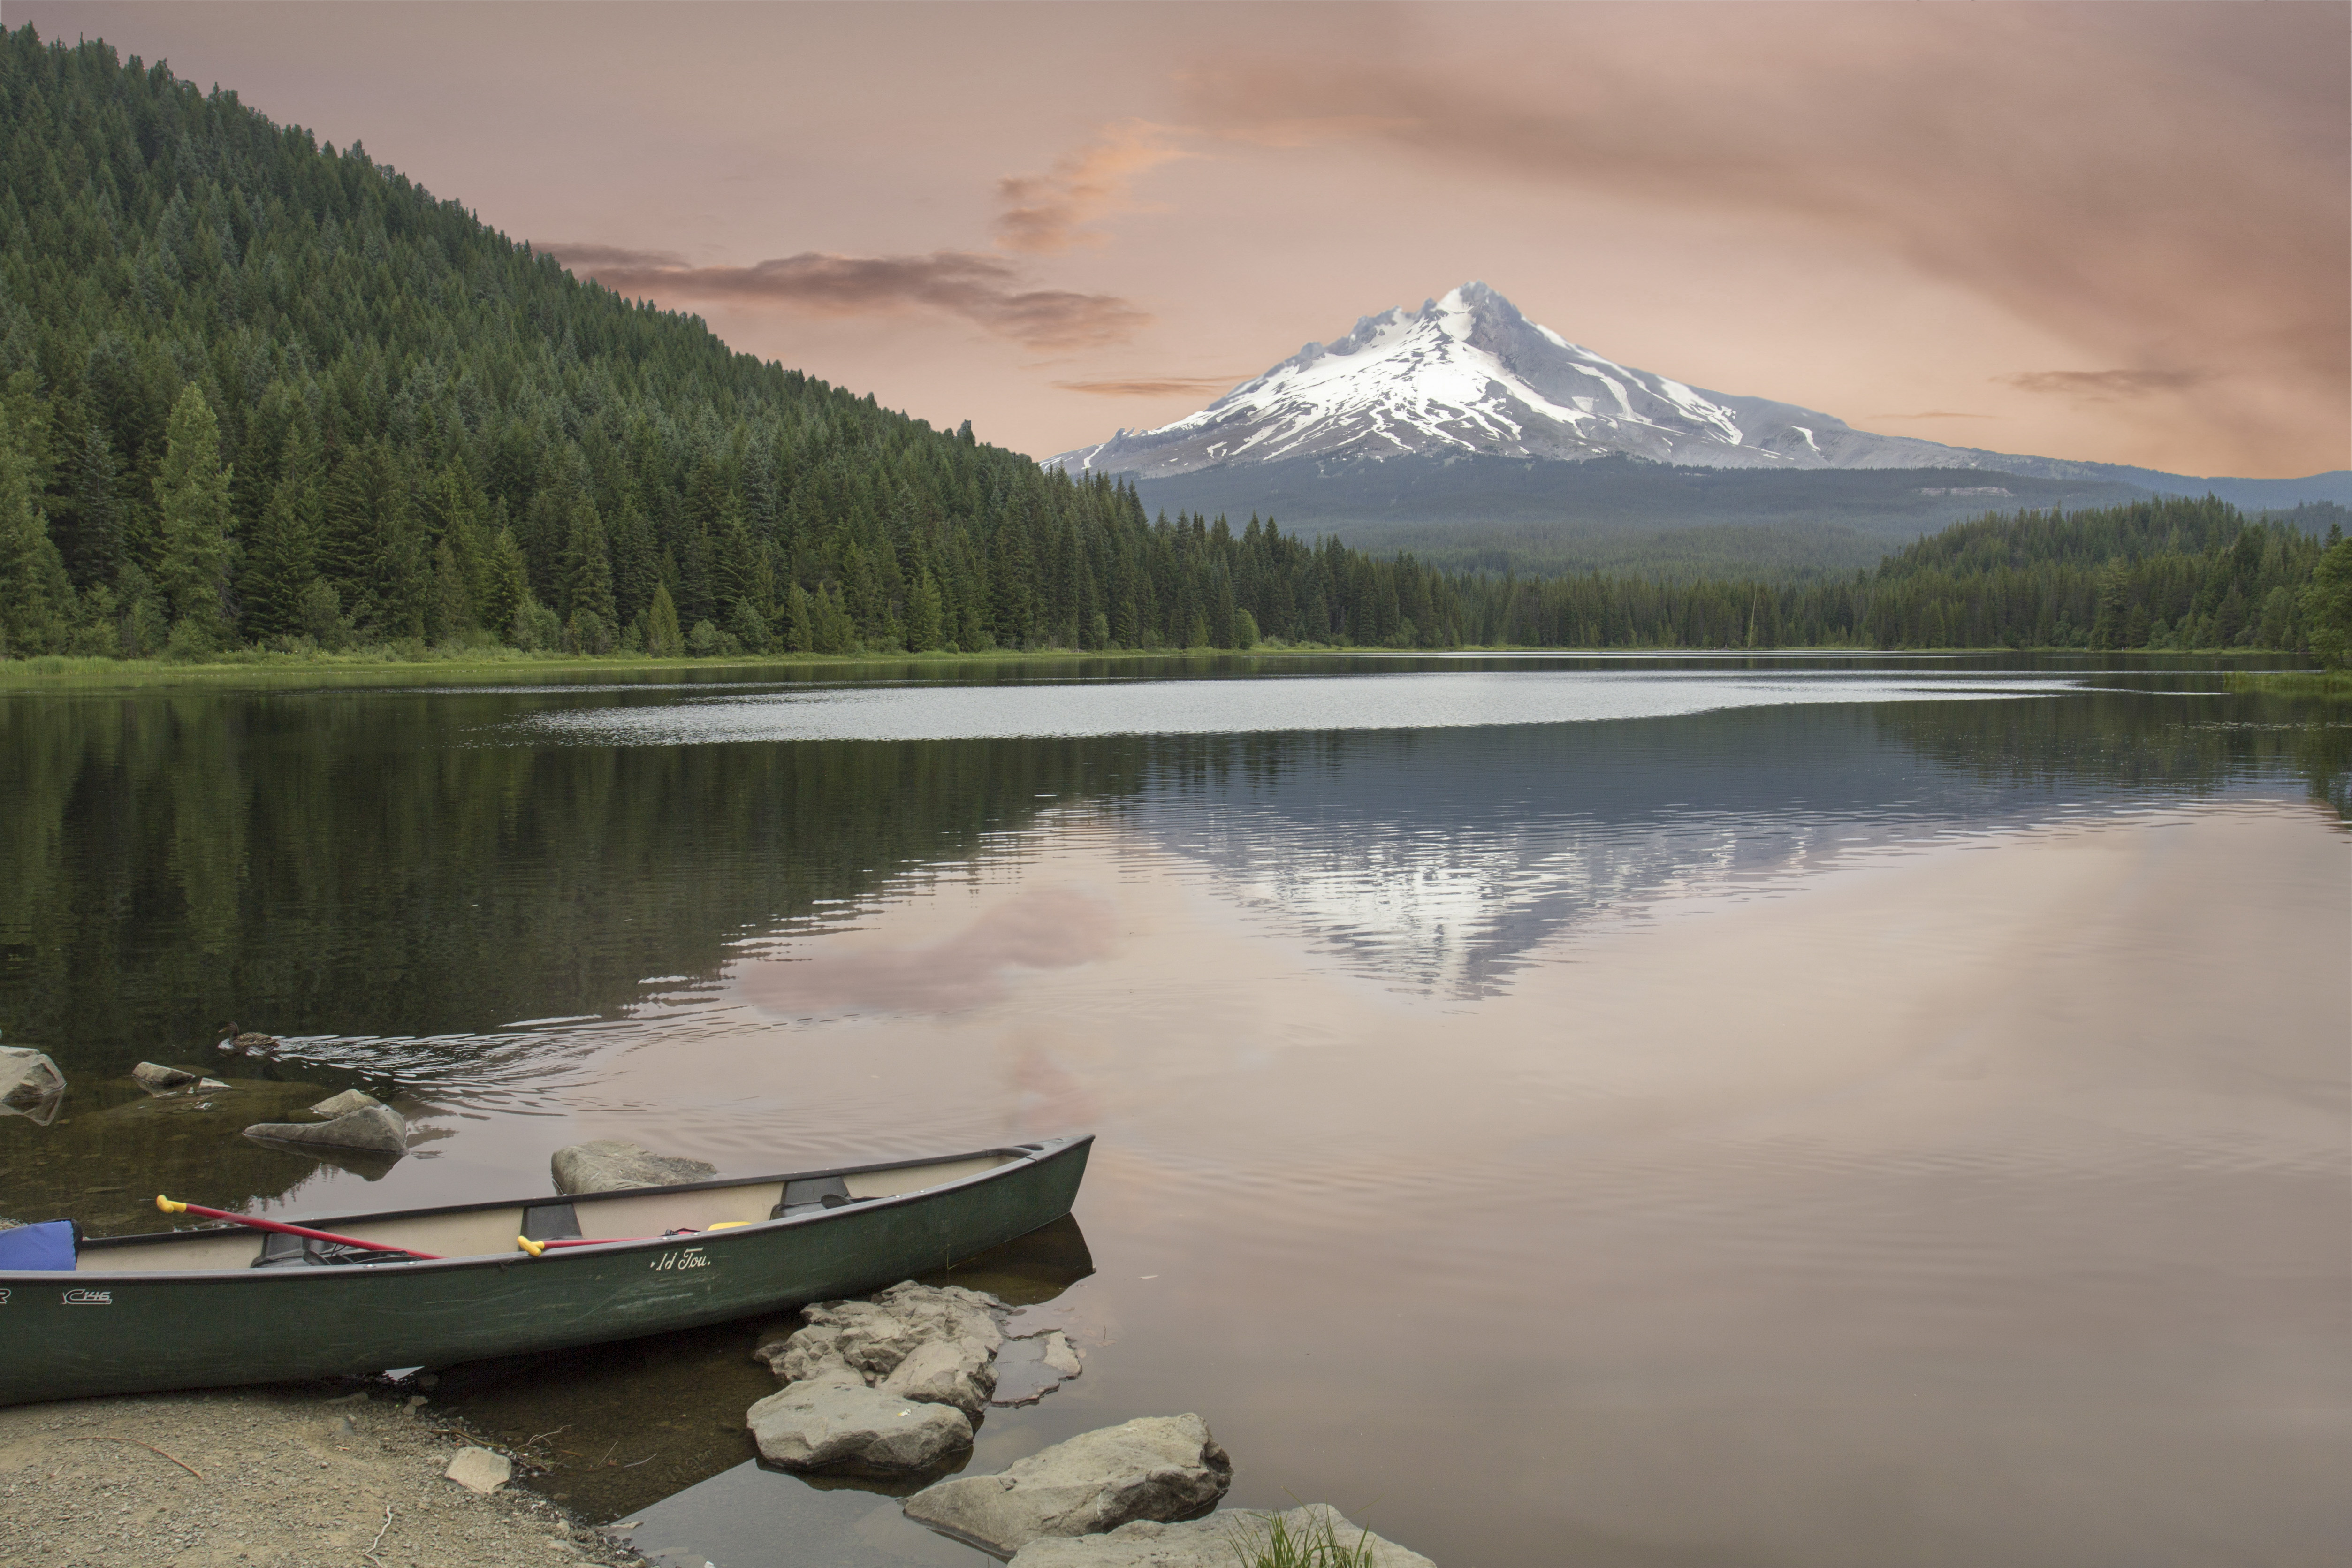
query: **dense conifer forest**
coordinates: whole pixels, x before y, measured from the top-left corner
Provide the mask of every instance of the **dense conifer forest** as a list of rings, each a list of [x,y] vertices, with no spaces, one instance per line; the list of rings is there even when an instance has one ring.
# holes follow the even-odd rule
[[[204,658],[239,648],[467,647],[666,654],[1252,647],[1265,639],[1342,646],[2305,647],[2351,612],[2352,554],[2324,583],[2308,519],[2251,522],[2220,501],[2152,501],[2101,511],[1987,518],[1936,535],[1849,579],[1802,584],[1596,574],[1534,579],[1454,572],[1291,536],[1268,519],[1148,518],[1131,489],[1043,471],[1027,457],[931,427],[813,378],[731,352],[699,322],[583,281],[352,146],[341,151],[98,43],[45,44],[26,26],[0,40],[0,654]]]

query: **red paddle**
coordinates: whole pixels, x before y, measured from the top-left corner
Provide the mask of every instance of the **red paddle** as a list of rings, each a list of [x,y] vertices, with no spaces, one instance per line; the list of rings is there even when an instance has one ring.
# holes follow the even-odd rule
[[[159,1210],[167,1214],[186,1213],[230,1222],[248,1227],[372,1250],[399,1252],[417,1259],[438,1260],[439,1256],[227,1212],[192,1204],[175,1202],[159,1194],[155,1201]]]

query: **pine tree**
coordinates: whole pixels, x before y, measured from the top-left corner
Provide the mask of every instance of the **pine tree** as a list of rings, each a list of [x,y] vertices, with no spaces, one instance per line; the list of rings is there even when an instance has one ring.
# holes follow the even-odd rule
[[[38,432],[27,429],[5,402],[0,404],[0,658],[47,651],[58,638],[73,596],[61,558],[48,536],[44,515],[36,501],[33,480],[36,470],[28,447]]]
[[[647,653],[656,658],[676,658],[683,656],[685,650],[677,611],[666,584],[657,583],[648,612],[646,639]]]
[[[927,567],[919,571],[908,595],[905,628],[905,641],[908,651],[920,652],[937,648],[941,643],[941,601],[937,583]]]
[[[601,520],[593,505],[583,496],[573,505],[564,559],[563,607],[568,614],[591,611],[607,626],[618,624],[611,563]]]
[[[153,483],[163,549],[156,574],[176,623],[189,626],[209,645],[227,635],[231,624],[227,594],[235,548],[231,534],[230,473],[219,461],[219,426],[199,385],[191,382],[175,403],[169,420],[165,458]]]
[[[509,530],[500,529],[492,542],[483,594],[477,605],[481,623],[504,637],[531,602],[528,568],[520,546]]]
[[[278,481],[263,513],[238,585],[247,635],[262,637],[299,636],[306,629],[302,594],[317,579],[315,495],[307,475],[291,472]]]

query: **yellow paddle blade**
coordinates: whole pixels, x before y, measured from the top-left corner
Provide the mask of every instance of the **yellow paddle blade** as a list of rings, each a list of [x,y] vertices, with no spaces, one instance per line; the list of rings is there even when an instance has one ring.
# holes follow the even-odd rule
[[[740,1227],[754,1222],[731,1221],[715,1223],[706,1228],[710,1231]]]
[[[545,1249],[544,1244],[520,1236],[516,1238],[519,1247],[534,1258],[541,1257]]]

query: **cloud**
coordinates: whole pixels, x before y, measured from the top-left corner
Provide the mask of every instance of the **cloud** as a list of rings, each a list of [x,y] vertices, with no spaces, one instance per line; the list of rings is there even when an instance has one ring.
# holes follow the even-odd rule
[[[2003,384],[2033,393],[2067,395],[2099,401],[2144,396],[2159,392],[2186,390],[2211,380],[2210,373],[2200,370],[2147,370],[2112,369],[2097,371],[2037,371],[2014,373],[1999,378]]]
[[[1056,388],[1103,396],[1122,397],[1150,397],[1221,395],[1245,380],[1246,376],[1163,376],[1064,381],[1052,383]]]
[[[997,185],[1006,209],[994,223],[999,247],[1030,254],[1058,254],[1104,238],[1085,226],[1098,218],[1118,212],[1150,210],[1132,199],[1134,178],[1160,164],[1197,155],[1175,143],[1180,129],[1132,119],[1105,128],[1091,145],[1057,160],[1051,171],[1043,174],[1006,176]]]
[[[2341,445],[2352,378],[2352,207],[2344,5],[1569,5],[1512,11],[1508,51],[1456,7],[1354,11],[1345,38],[1318,49],[1295,41],[1206,50],[1182,76],[1186,121],[1214,133],[1362,117],[1353,146],[1466,181],[1505,181],[1572,213],[1586,195],[1671,205],[1744,226],[1811,237],[1834,253],[1877,258],[1969,293],[2081,350],[2090,363],[2228,365],[2228,380],[2051,383],[2042,389],[2114,398],[2172,389],[2196,401],[2201,426],[2239,447],[2247,464],[2302,463],[2316,440]]]
[[[1977,413],[1953,411],[1927,411],[1912,414],[1877,414],[1868,416],[1874,420],[1998,419],[2004,416]]]
[[[777,306],[828,316],[864,316],[927,309],[956,317],[1034,350],[1097,347],[1126,342],[1152,318],[1119,296],[1025,287],[1020,269],[1002,258],[983,253],[940,250],[924,255],[863,257],[811,251],[742,266],[689,266],[674,254],[587,243],[543,246],[566,266],[625,295]]]

